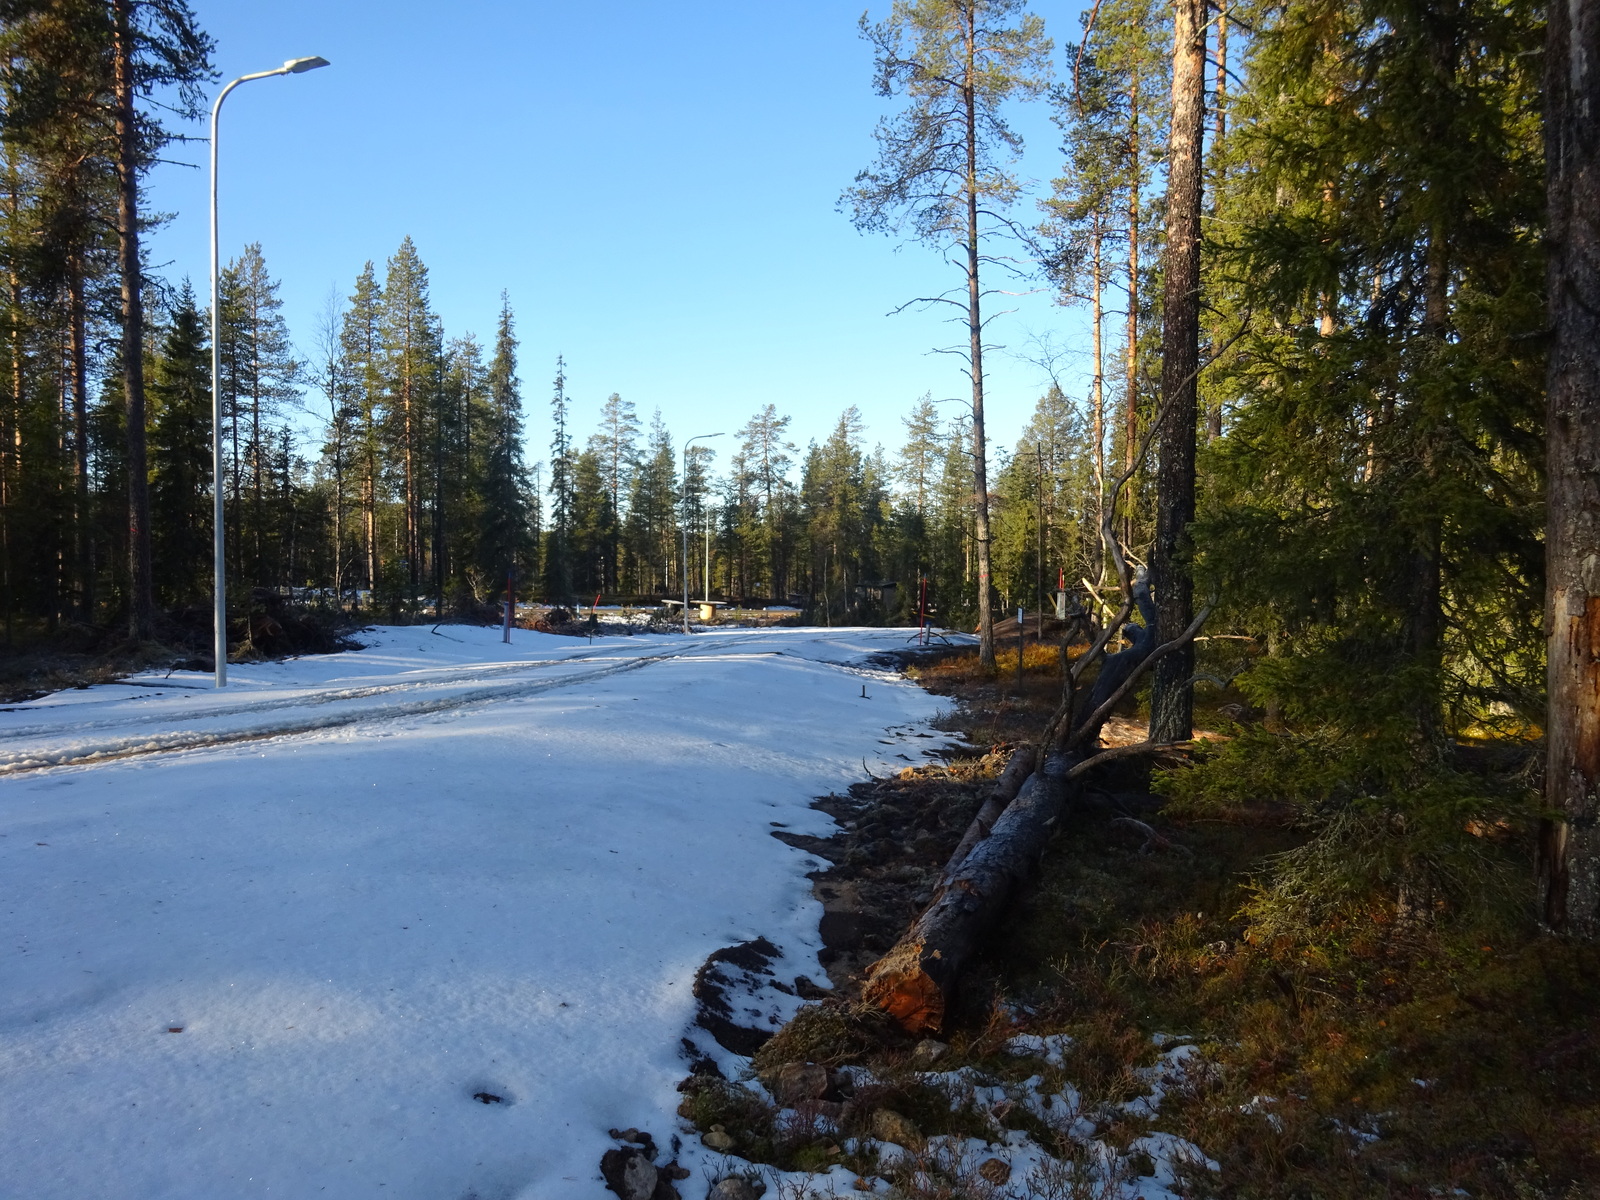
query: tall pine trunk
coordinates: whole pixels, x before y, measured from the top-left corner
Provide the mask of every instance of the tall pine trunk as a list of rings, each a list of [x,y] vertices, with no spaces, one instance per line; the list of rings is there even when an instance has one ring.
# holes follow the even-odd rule
[[[978,564],[979,662],[983,669],[994,670],[995,652],[991,595],[991,560],[989,502],[987,486],[980,268],[978,216],[978,170],[976,50],[976,9],[970,5],[966,10],[966,59],[962,93],[965,114],[966,184],[966,233],[969,337],[972,392],[975,511],[975,534]]]
[[[129,633],[135,641],[152,637],[154,612],[146,444],[139,212],[139,141],[134,100],[132,12],[135,0],[113,0],[115,120],[118,224],[121,285],[122,362],[127,424],[128,478]]]
[[[1199,324],[1200,215],[1204,98],[1205,26],[1203,0],[1175,0],[1174,35],[1168,173],[1162,339],[1163,343],[1160,454],[1157,483],[1157,531],[1151,566],[1158,613],[1158,643],[1179,636],[1192,619],[1192,577],[1187,560],[1186,531],[1194,516]],[[1192,677],[1194,657],[1192,643],[1158,661],[1152,681],[1150,735],[1152,741],[1180,741],[1192,736]]]
[[[1600,935],[1600,356],[1600,223],[1595,202],[1600,195],[1600,0],[1573,0],[1549,6],[1545,70],[1545,135],[1549,205],[1549,254],[1547,278],[1552,334],[1547,373],[1547,454],[1548,464],[1547,573],[1548,701],[1545,784],[1547,805],[1561,815],[1542,824],[1538,872],[1544,923],[1552,930],[1593,940]]]
[[[75,251],[68,256],[69,343],[71,355],[75,492],[74,537],[74,566],[77,583],[79,619],[87,624],[93,621],[95,609],[95,552],[90,504],[89,481],[88,381],[87,320],[82,257]]]
[[[1217,5],[1216,64],[1214,89],[1215,105],[1213,133],[1213,155],[1219,156],[1225,140],[1226,130],[1227,62],[1228,0],[1220,0]],[[1208,441],[1216,441],[1222,435],[1222,399],[1219,393],[1208,407],[1206,415]],[[1217,157],[1217,177],[1213,184],[1218,194],[1222,188],[1222,164]]]
[[[1140,200],[1140,156],[1139,79],[1136,68],[1130,87],[1129,170],[1127,256],[1127,328],[1124,433],[1124,469],[1131,477],[1135,464],[1138,439],[1137,400],[1138,396],[1139,280],[1139,252],[1141,229]],[[1134,498],[1136,491],[1130,486],[1124,490],[1124,544],[1130,546],[1134,543]]]
[[[1091,409],[1092,463],[1096,499],[1095,516],[1095,538],[1099,537],[1103,527],[1105,500],[1103,332],[1102,261],[1101,248],[1101,210],[1096,208],[1091,235],[1091,286],[1093,371],[1090,397]],[[1101,545],[1094,576],[1097,584],[1104,578],[1106,547]]]

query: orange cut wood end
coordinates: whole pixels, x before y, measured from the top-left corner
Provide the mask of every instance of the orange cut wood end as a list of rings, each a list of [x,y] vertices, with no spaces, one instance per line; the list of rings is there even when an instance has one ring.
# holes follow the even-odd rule
[[[921,967],[922,947],[920,943],[910,942],[898,945],[871,967],[862,992],[863,1002],[887,1012],[909,1033],[916,1034],[938,1031],[942,1024],[945,1006],[943,994],[936,983]]]

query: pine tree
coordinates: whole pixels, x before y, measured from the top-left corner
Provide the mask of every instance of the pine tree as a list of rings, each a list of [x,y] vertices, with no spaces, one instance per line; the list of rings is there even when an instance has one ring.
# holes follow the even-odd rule
[[[158,90],[170,97],[158,106],[185,119],[198,119],[203,110],[200,86],[215,77],[209,58],[213,47],[185,0],[109,0],[112,27],[111,52],[113,88],[109,99],[116,145],[117,225],[122,290],[120,359],[122,364],[128,450],[130,634],[136,639],[150,638],[153,630],[153,592],[146,443],[145,354],[140,199],[140,181],[171,136],[151,109]]]
[[[785,436],[791,417],[778,415],[775,406],[767,403],[738,433],[742,443],[738,457],[743,469],[736,471],[749,498],[750,519],[743,539],[752,551],[754,573],[765,583],[764,593],[778,600],[787,594],[790,565],[793,496],[789,476],[795,447]]]
[[[270,277],[259,243],[254,243],[226,268],[219,282],[221,359],[224,365],[223,410],[228,427],[224,435],[232,450],[232,480],[228,540],[233,545],[235,570],[240,581],[261,587],[282,584],[283,557],[280,542],[286,514],[273,505],[272,458],[286,412],[298,404],[301,367],[296,360],[278,294],[279,284]]]
[[[633,403],[613,392],[602,406],[599,431],[589,439],[589,446],[601,462],[612,520],[613,540],[607,548],[605,557],[608,564],[608,587],[619,587],[621,566],[621,525],[624,503],[629,492],[638,457],[637,436],[640,426]]]
[[[342,367],[352,410],[355,468],[358,474],[362,520],[363,576],[366,588],[376,589],[381,573],[380,507],[387,496],[383,469],[384,445],[382,434],[383,391],[382,292],[378,284],[373,263],[369,259],[359,275],[342,320],[341,341]]]
[[[1145,374],[1141,361],[1141,343],[1149,303],[1144,281],[1154,229],[1146,219],[1152,163],[1162,150],[1156,134],[1165,120],[1169,64],[1161,53],[1168,22],[1153,0],[1109,0],[1084,15],[1084,35],[1075,55],[1071,80],[1052,90],[1056,121],[1063,130],[1065,169],[1044,206],[1049,215],[1042,229],[1050,250],[1046,263],[1063,303],[1089,303],[1091,320],[1090,439],[1096,462],[1098,519],[1107,471],[1103,450],[1108,437],[1120,453],[1120,469],[1132,476],[1139,443]],[[1109,312],[1106,292],[1114,278],[1113,256],[1120,248],[1124,302],[1120,421],[1111,419],[1103,324]],[[1139,506],[1136,487],[1122,492],[1122,541],[1131,546],[1137,539]]]
[[[1600,5],[1590,0],[1551,8],[1545,53],[1546,123],[1551,254],[1547,279],[1553,340],[1548,369],[1548,459],[1550,471],[1546,616],[1549,646],[1545,801],[1555,814],[1542,822],[1539,861],[1541,915],[1547,928],[1593,940],[1600,937],[1600,768],[1592,748],[1600,744],[1600,583],[1593,568],[1600,552],[1594,521],[1600,506],[1594,465],[1600,457],[1600,376],[1594,351],[1600,342],[1600,226],[1593,201],[1600,188],[1600,154],[1594,121],[1600,109]]]
[[[1167,151],[1166,234],[1163,255],[1162,369],[1156,536],[1149,570],[1158,610],[1157,640],[1164,643],[1179,637],[1191,622],[1193,581],[1189,565],[1188,529],[1195,512],[1195,463],[1198,408],[1202,172],[1204,117],[1204,66],[1207,48],[1204,0],[1175,0],[1170,132]],[[1156,663],[1151,684],[1150,738],[1155,742],[1187,740],[1193,733],[1193,644],[1188,642]]]
[[[109,301],[106,283],[116,264],[112,230],[116,198],[114,152],[102,118],[111,79],[103,49],[108,36],[103,7],[60,3],[27,5],[3,14],[5,121],[0,133],[6,143],[14,217],[21,215],[21,174],[28,173],[30,229],[13,231],[11,276],[15,290],[28,289],[43,303],[37,315],[49,324],[59,324],[66,341],[71,400],[70,429],[63,429],[62,445],[70,450],[73,493],[70,558],[79,619],[92,622],[96,606],[96,542],[89,490],[89,398],[94,313]],[[15,383],[11,390],[20,398],[25,390]]]
[[[984,384],[983,266],[994,262],[983,243],[1013,229],[995,216],[1012,202],[1020,186],[1000,159],[1020,153],[1021,140],[1000,113],[1006,100],[1037,96],[1046,84],[1050,46],[1039,17],[1026,13],[1024,0],[896,0],[890,18],[875,26],[862,19],[862,33],[874,44],[879,95],[909,94],[912,102],[897,118],[881,123],[876,133],[880,154],[875,168],[862,172],[846,196],[860,229],[897,231],[909,221],[914,237],[962,259],[966,296],[963,302],[939,298],[964,310],[969,338],[964,354],[972,387],[972,432],[981,663],[992,670],[994,661]]]
[[[408,235],[387,265],[380,330],[383,353],[383,434],[400,504],[401,551],[408,604],[414,602],[425,572],[423,532],[426,527],[423,499],[432,492],[427,477],[434,432],[431,428],[442,336],[430,306],[427,270]]]

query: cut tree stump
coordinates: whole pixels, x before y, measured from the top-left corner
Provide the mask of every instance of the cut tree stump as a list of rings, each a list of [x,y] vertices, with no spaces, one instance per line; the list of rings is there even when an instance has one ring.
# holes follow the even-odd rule
[[[862,994],[863,1002],[888,1012],[911,1034],[939,1031],[962,969],[981,945],[1020,883],[1036,867],[1075,786],[1067,784],[1066,774],[1079,760],[1078,754],[1055,752],[997,820],[992,829],[947,876],[940,891],[897,945],[870,968]]]

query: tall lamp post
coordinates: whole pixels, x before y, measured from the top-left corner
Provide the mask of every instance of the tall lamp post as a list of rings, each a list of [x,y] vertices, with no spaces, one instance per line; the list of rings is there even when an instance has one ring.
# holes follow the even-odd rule
[[[689,617],[689,562],[688,557],[689,475],[687,463],[687,452],[690,444],[696,441],[721,437],[725,434],[720,432],[708,435],[697,435],[686,440],[682,449],[683,467],[683,503],[682,540],[683,551],[682,558],[683,602],[683,633],[690,633]]]
[[[218,191],[218,121],[223,102],[234,88],[245,82],[282,75],[295,74],[330,65],[326,59],[315,56],[290,59],[277,69],[242,76],[229,83],[215,99],[211,115],[210,160],[210,272],[213,429],[214,621],[215,687],[226,687],[227,678],[226,597],[225,589],[222,412],[220,384]]]

